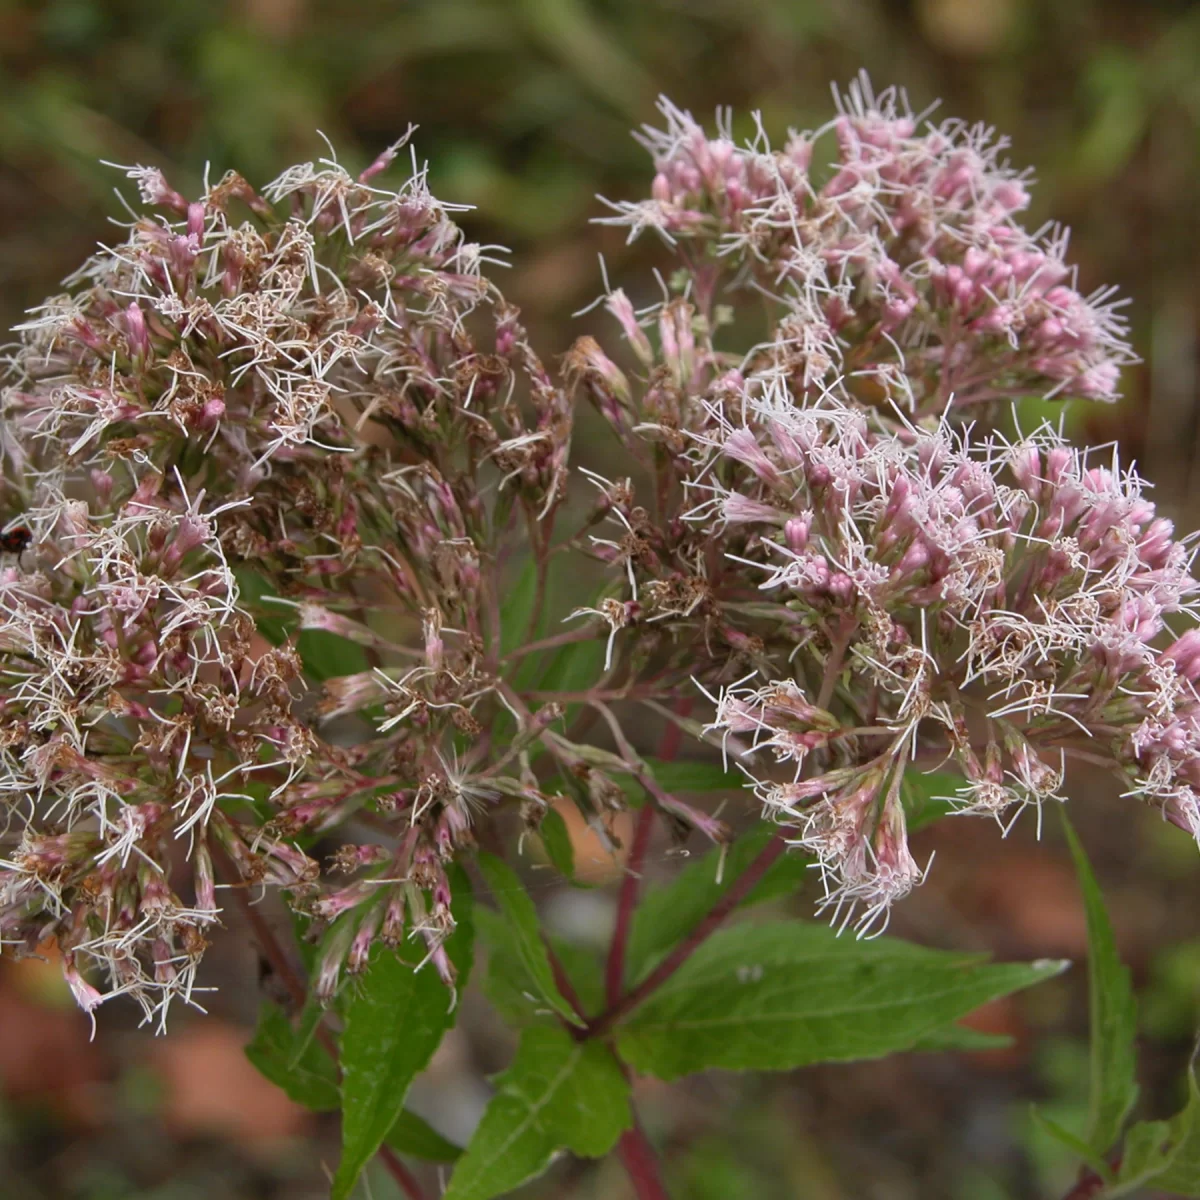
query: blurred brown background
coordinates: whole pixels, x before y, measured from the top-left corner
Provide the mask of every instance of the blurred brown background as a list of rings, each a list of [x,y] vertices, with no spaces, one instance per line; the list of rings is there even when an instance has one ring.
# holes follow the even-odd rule
[[[1145,362],[1128,373],[1120,406],[1072,410],[1068,427],[1093,443],[1116,439],[1158,486],[1157,501],[1187,529],[1200,523],[1200,426],[1196,395],[1200,330],[1200,6],[1177,0],[442,0],[331,2],[327,0],[33,0],[0,2],[0,317],[7,328],[114,229],[118,175],[99,161],[157,163],[183,193],[197,191],[207,162],[263,182],[294,160],[322,155],[321,129],[350,167],[362,166],[412,121],[438,196],[478,206],[465,222],[473,238],[514,248],[507,286],[549,358],[582,329],[567,316],[598,292],[597,251],[605,253],[612,281],[642,291],[652,248],[625,249],[618,233],[589,225],[597,192],[626,199],[646,192],[648,164],[627,130],[652,118],[658,91],[707,117],[718,103],[762,111],[769,130],[823,123],[831,110],[829,87],[866,66],[877,85],[903,84],[917,109],[941,96],[945,113],[993,124],[1012,137],[1014,161],[1037,169],[1031,226],[1052,219],[1071,225],[1083,289],[1113,282],[1130,298],[1134,343]],[[646,1085],[640,1104],[679,1200],[761,1197],[993,1200],[1062,1195],[1071,1165],[1030,1126],[1030,1101],[1075,1127],[1086,1103],[1086,981],[1081,970],[979,1016],[979,1025],[1015,1034],[1014,1049],[980,1056],[920,1056],[773,1078],[705,1077],[686,1088]],[[133,1030],[128,1013],[105,1013],[95,1043],[47,965],[0,963],[0,1192],[6,1200],[166,1200],[321,1197],[323,1164],[336,1161],[336,1123],[303,1115],[251,1071],[240,1053],[260,997],[253,949],[235,933],[208,959],[212,1017],[181,1019],[166,1040]],[[1094,859],[1142,995],[1143,1116],[1172,1112],[1200,1008],[1200,862],[1185,838],[1088,779],[1078,781],[1072,812]],[[1073,877],[1055,833],[1038,846],[1024,827],[1003,843],[983,823],[951,823],[917,844],[941,850],[930,882],[898,912],[893,931],[941,945],[990,949],[1003,956],[1083,955],[1083,923]],[[509,1043],[469,997],[462,1022],[414,1102],[448,1134],[464,1138],[487,1095],[482,1076],[503,1066]],[[606,1200],[629,1195],[619,1171],[562,1165],[522,1195]],[[573,892],[549,902],[549,919],[580,937],[602,939],[610,916],[604,892]],[[396,1194],[389,1180],[372,1174],[361,1194],[382,1199]]]

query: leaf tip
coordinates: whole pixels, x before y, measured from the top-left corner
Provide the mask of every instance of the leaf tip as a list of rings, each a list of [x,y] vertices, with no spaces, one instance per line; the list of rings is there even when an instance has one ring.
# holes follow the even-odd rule
[[[1036,959],[1030,965],[1036,970],[1043,973],[1046,978],[1051,978],[1064,973],[1073,966],[1073,961],[1069,959]]]

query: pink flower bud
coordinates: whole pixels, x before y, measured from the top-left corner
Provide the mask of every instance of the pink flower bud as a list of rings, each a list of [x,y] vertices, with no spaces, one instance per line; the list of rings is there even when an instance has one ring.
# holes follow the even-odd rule
[[[1200,678],[1200,629],[1191,629],[1186,632],[1161,654],[1160,659],[1173,664],[1178,674],[1193,682]]]
[[[639,324],[632,305],[622,289],[617,289],[606,297],[605,306],[619,322],[626,338],[637,357],[646,367],[654,362],[654,354],[649,341]]]
[[[788,548],[796,553],[802,552],[808,544],[809,531],[811,524],[811,514],[807,514],[797,518],[792,518],[787,521],[785,527],[785,538]]]
[[[106,998],[103,994],[81,976],[76,966],[73,953],[63,956],[62,965],[63,976],[76,1002],[85,1013],[91,1014]]]
[[[135,299],[125,311],[126,333],[132,356],[144,358],[149,355],[150,348],[149,336],[146,326],[145,317],[139,304]]]

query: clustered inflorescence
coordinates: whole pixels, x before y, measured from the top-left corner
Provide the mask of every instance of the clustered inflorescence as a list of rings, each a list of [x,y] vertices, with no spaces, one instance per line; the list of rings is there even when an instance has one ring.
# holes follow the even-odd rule
[[[81,1004],[128,991],[153,1015],[176,994],[190,995],[222,882],[278,885],[323,925],[351,910],[318,983],[329,994],[342,964],[361,965],[372,942],[421,934],[438,969],[451,978],[442,942],[452,922],[444,864],[470,839],[473,797],[455,768],[454,734],[492,727],[498,707],[492,642],[499,598],[482,564],[509,509],[526,514],[533,529],[564,495],[570,409],[527,343],[515,312],[480,273],[487,248],[466,242],[417,169],[398,192],[371,186],[398,146],[355,180],[333,161],[294,167],[259,193],[233,173],[189,203],[150,168],[130,171],[157,216],[136,217],[123,244],[99,252],[24,326],[3,398],[4,504],[31,524],[35,545],[0,574],[0,750],[11,841],[0,908],[3,941],[29,952],[53,935]],[[340,883],[300,848],[299,837],[332,829],[368,802],[383,819],[379,837],[341,851],[335,867],[371,877]],[[362,647],[362,670],[330,677],[315,696],[306,687],[298,637],[320,630]],[[241,604],[246,593],[266,594],[297,619],[283,641]],[[384,604],[390,618],[381,631],[367,623],[367,613]]]
[[[633,780],[677,825],[723,840],[725,827],[658,786],[626,715],[650,712],[737,758],[766,810],[820,866],[826,902],[868,932],[923,875],[908,848],[900,787],[906,771],[958,766],[958,807],[1002,819],[1061,794],[1072,759],[1104,764],[1175,822],[1200,837],[1200,634],[1184,631],[1197,599],[1189,553],[1113,455],[1074,450],[1051,428],[1004,437],[996,423],[1025,395],[1112,400],[1129,351],[1109,293],[1079,294],[1057,229],[1030,235],[1015,219],[1029,197],[989,130],[950,121],[934,127],[858,84],[827,130],[738,146],[726,124],[715,139],[665,101],[666,129],[645,132],[656,170],[649,200],[613,206],[612,223],[659,234],[676,260],[661,300],[639,311],[619,289],[601,298],[625,335],[619,353],[582,336],[561,361],[561,384],[531,349],[516,312],[482,273],[493,249],[468,243],[417,167],[397,192],[376,185],[398,145],[355,179],[331,159],[294,168],[260,191],[232,172],[189,202],[152,169],[130,170],[154,216],[135,216],[121,245],[102,249],[21,328],[0,402],[0,513],[32,529],[32,546],[0,565],[0,799],[8,810],[0,911],[2,947],[31,954],[53,939],[81,1005],[129,993],[152,1018],[192,991],[223,888],[280,887],[322,941],[314,986],[328,998],[376,944],[414,939],[449,984],[450,864],[509,803],[531,823],[564,797],[602,829]],[[627,480],[568,468],[573,404],[587,396],[628,455]],[[564,632],[539,635],[551,566],[577,555],[605,565],[599,595],[579,597]],[[532,563],[533,614],[505,600],[521,561]],[[316,846],[349,839],[325,862]]]

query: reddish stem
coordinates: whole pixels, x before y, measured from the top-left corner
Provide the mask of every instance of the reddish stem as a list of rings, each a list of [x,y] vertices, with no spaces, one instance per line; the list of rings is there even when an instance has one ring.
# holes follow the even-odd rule
[[[1089,1200],[1093,1197],[1098,1196],[1105,1186],[1105,1179],[1093,1169],[1085,1166],[1081,1168],[1077,1181],[1070,1191],[1065,1195],[1064,1200]],[[1118,1156],[1111,1164],[1114,1175],[1119,1169],[1122,1157]]]
[[[235,884],[231,889],[260,949],[275,973],[283,982],[296,1009],[303,1009],[307,999],[307,988],[303,979],[294,967],[273,931],[250,900],[244,888]],[[338,1050],[333,1038],[322,1019],[316,1026],[315,1035],[323,1049],[337,1066],[338,1060]]]
[[[618,1002],[623,991],[627,942],[637,901],[642,869],[653,828],[655,813],[654,801],[648,799],[638,813],[632,842],[619,895],[615,926],[606,964],[606,1001],[610,1007]]]
[[[642,870],[653,829],[655,804],[649,800],[638,813],[633,839],[619,896],[614,932],[606,965],[606,1003],[611,1006],[619,1002],[623,989],[628,939],[637,902]],[[661,761],[672,761],[677,755],[682,743],[682,729],[677,723],[669,722],[664,729],[659,743],[658,756]],[[677,701],[676,710],[681,717],[686,717],[692,708],[692,698],[686,697]]]
[[[635,1117],[633,1126],[622,1134],[618,1143],[618,1152],[633,1185],[638,1200],[671,1200],[661,1179],[657,1157],[643,1130]]]
[[[786,833],[781,828],[746,869],[686,937],[659,964],[642,982],[615,1002],[611,1002],[605,1012],[589,1024],[589,1037],[603,1036],[626,1014],[641,1003],[676,972],[750,892],[786,848]]]
[[[258,912],[246,893],[245,887],[235,883],[229,888],[265,958],[276,975],[284,985],[295,1007],[300,1010],[305,1004],[307,993],[305,985],[268,924]]]
[[[660,741],[658,756],[661,761],[672,761],[677,755],[682,745],[683,729],[677,722],[669,721],[663,731]],[[677,714],[681,717],[687,717],[691,711],[693,702],[691,697],[686,697],[679,700],[675,706]]]
[[[594,630],[586,627],[578,627],[535,641],[530,641],[516,648],[502,657],[501,661],[506,662],[537,652],[583,641],[596,640],[598,636]]]
[[[377,1156],[410,1200],[425,1200],[425,1194],[419,1182],[393,1150],[385,1144],[380,1146]]]
[[[587,1023],[587,1014],[563,964],[547,938],[543,935],[543,941],[556,987],[583,1024]],[[580,1035],[585,1031],[567,1023],[569,1032]]]

